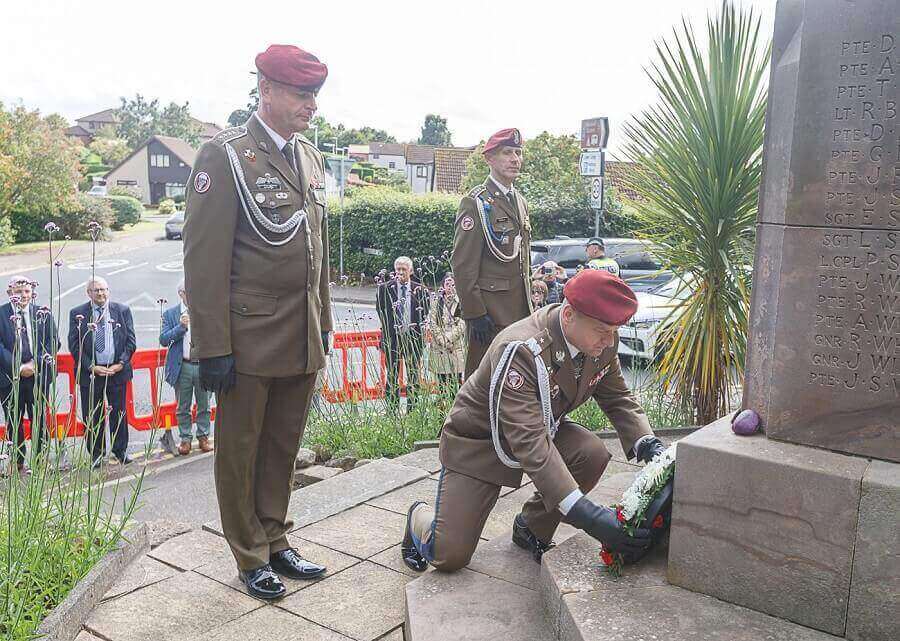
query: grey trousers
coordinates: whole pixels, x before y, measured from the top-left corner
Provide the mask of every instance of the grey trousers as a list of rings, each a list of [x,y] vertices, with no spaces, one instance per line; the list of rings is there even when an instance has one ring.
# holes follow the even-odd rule
[[[203,389],[200,383],[199,364],[183,361],[176,389],[177,408],[176,415],[181,441],[190,441],[192,437],[192,401],[196,397],[197,407],[197,413],[196,420],[198,437],[210,435],[210,392]]]

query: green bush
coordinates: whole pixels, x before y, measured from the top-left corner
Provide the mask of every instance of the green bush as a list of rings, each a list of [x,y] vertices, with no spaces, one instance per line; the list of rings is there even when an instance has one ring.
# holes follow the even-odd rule
[[[111,196],[126,196],[134,198],[141,202],[143,196],[142,191],[137,185],[118,185],[109,188],[107,193]]]
[[[0,248],[12,245],[16,239],[16,231],[9,217],[0,218]]]
[[[186,199],[186,198],[185,194],[178,194],[172,198],[173,202],[177,204],[181,204],[185,203]]]
[[[173,214],[176,210],[176,204],[174,200],[170,199],[165,199],[159,202],[158,209],[158,213],[161,215],[169,215]]]
[[[343,209],[335,202],[329,202],[330,259],[333,270],[337,273],[340,250],[340,223],[343,215],[344,233],[344,272],[349,275],[364,273],[370,278],[382,269],[391,270],[394,258],[400,255],[422,258],[430,256],[439,261],[446,258],[452,248],[454,223],[460,199],[459,195],[437,193],[420,195],[402,193],[382,187],[370,187],[354,191],[353,198],[345,198]],[[371,250],[380,250],[380,256],[362,252],[364,248]]]
[[[125,225],[134,225],[139,222],[143,211],[143,207],[139,200],[129,196],[109,196],[107,199],[115,214],[115,218],[111,226],[113,230],[122,230]]]
[[[89,226],[91,222],[98,222],[103,231],[102,238],[107,239],[106,231],[110,228],[115,220],[115,212],[106,198],[100,198],[78,193],[72,204],[57,216],[52,219],[60,227],[60,235],[69,237],[73,239],[90,239]],[[42,238],[47,237],[42,228]]]

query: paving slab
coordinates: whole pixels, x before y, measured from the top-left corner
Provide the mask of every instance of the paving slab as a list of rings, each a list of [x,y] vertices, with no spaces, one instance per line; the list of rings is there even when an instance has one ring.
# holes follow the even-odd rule
[[[295,530],[329,517],[376,497],[427,477],[428,473],[421,469],[392,463],[384,459],[377,459],[366,465],[313,485],[295,490],[292,494],[288,510],[288,518],[293,521]],[[204,523],[203,529],[222,536],[222,529],[220,520]]]
[[[150,557],[184,571],[192,570],[206,563],[212,558],[225,554],[230,554],[230,549],[226,541],[223,537],[201,530],[195,530],[170,539],[148,553]]]
[[[412,582],[406,588],[407,616],[406,641],[494,641],[501,639],[520,641],[547,641],[555,637],[541,610],[538,592],[473,571],[464,569],[453,573],[434,572]]]
[[[439,448],[425,448],[391,459],[391,461],[398,464],[420,468],[430,473],[435,473],[440,471],[442,467],[439,457]]]
[[[195,636],[189,637],[188,641],[329,641],[350,641],[348,637],[318,625],[277,607],[268,605],[229,622],[224,625]]]
[[[406,516],[367,505],[361,505],[293,532],[297,536],[341,552],[363,559],[368,558],[402,541],[406,522]]]
[[[300,486],[308,486],[334,477],[343,473],[342,469],[334,467],[327,467],[323,465],[313,465],[313,466],[295,471],[294,478],[296,484]]]
[[[406,515],[411,504],[416,501],[424,501],[434,507],[438,484],[436,480],[430,478],[426,478],[417,482],[368,501],[367,504],[401,514]]]
[[[400,544],[397,544],[369,558],[368,561],[378,564],[414,578],[421,577],[424,573],[415,571],[408,568],[402,560],[400,552]],[[426,572],[434,571],[430,564]]]
[[[104,600],[112,599],[166,579],[178,573],[177,570],[147,555],[141,557],[129,566],[115,584],[104,596]]]
[[[900,464],[876,460],[871,462],[863,479],[848,615],[846,637],[854,641],[886,641],[896,639],[900,625],[900,530],[897,523],[900,512]]]
[[[404,587],[412,578],[371,562],[363,562],[303,591],[290,595],[278,603],[279,607],[359,641],[372,641],[402,624],[404,615],[403,601]]]
[[[614,590],[665,585],[666,581],[667,548],[660,546],[638,564],[624,567],[620,577],[612,577],[599,561],[600,543],[585,533],[579,533],[543,555],[539,579],[535,582],[539,587],[544,609],[553,620],[558,617],[563,596],[573,592]]]
[[[321,577],[310,580],[295,580],[287,578],[283,578],[287,594],[291,594],[328,578],[359,562],[359,559],[288,534],[289,543],[298,550],[304,558],[327,567],[327,573]],[[228,552],[199,567],[195,571],[241,592],[245,592],[245,587],[238,577],[236,564],[233,555]]]
[[[469,564],[468,569],[533,590],[537,588],[541,565],[535,561],[530,553],[520,548],[511,541],[511,531],[505,535],[499,536],[486,543],[479,545]]]
[[[403,631],[402,627],[393,631],[387,635],[378,640],[380,641],[404,641]]]
[[[838,641],[837,637],[680,588],[666,585],[662,586],[572,593],[564,595],[559,628],[559,641],[649,641],[654,639],[673,641]]]
[[[727,416],[679,441],[668,572],[670,583],[834,634],[844,635],[863,477],[869,463],[866,459],[774,440],[762,435],[743,437],[733,434]]]
[[[487,520],[481,536],[489,539],[505,535],[511,530],[516,515],[520,513],[523,505],[535,492],[533,485],[528,485],[519,488],[512,492],[499,498]]]
[[[102,641],[102,640],[86,631],[82,630],[75,638],[75,641]]]
[[[96,607],[84,625],[90,632],[109,641],[144,641],[149,638],[158,641],[179,641],[193,634],[198,634],[222,625],[260,607],[262,603],[242,593],[194,572],[186,572],[113,600],[107,601]]]

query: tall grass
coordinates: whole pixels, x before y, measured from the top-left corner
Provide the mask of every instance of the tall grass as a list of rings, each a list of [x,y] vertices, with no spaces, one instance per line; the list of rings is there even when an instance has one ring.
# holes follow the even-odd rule
[[[0,637],[11,640],[32,639],[41,622],[106,553],[115,548],[126,535],[142,487],[143,469],[129,482],[105,487],[106,475],[91,469],[91,458],[74,439],[67,438],[67,425],[56,425],[55,417],[67,395],[57,388],[56,341],[54,336],[53,351],[45,360],[35,360],[35,410],[32,422],[32,444],[44,430],[49,436],[41,453],[31,448],[27,458],[30,474],[18,475],[11,460],[8,477],[0,481],[0,568]],[[50,304],[54,305],[54,281],[62,264],[53,248],[53,235],[57,230],[52,223],[47,226],[50,261]],[[12,415],[5,418],[13,452],[18,444],[18,384],[13,384]],[[50,307],[39,309],[34,335],[54,330]],[[15,348],[13,373],[22,363],[20,350]],[[55,317],[60,318],[59,301],[55,301]],[[88,423],[85,429],[102,429]],[[69,406],[77,400],[68,397]]]

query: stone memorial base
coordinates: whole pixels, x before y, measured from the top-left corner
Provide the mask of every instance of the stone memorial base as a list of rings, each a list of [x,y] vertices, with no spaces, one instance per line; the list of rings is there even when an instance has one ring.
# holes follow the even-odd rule
[[[764,435],[741,437],[734,435],[726,417],[679,441],[668,571],[669,583],[855,641],[893,640],[900,625],[900,529],[897,524],[900,511],[900,464],[874,460],[769,439]]]

